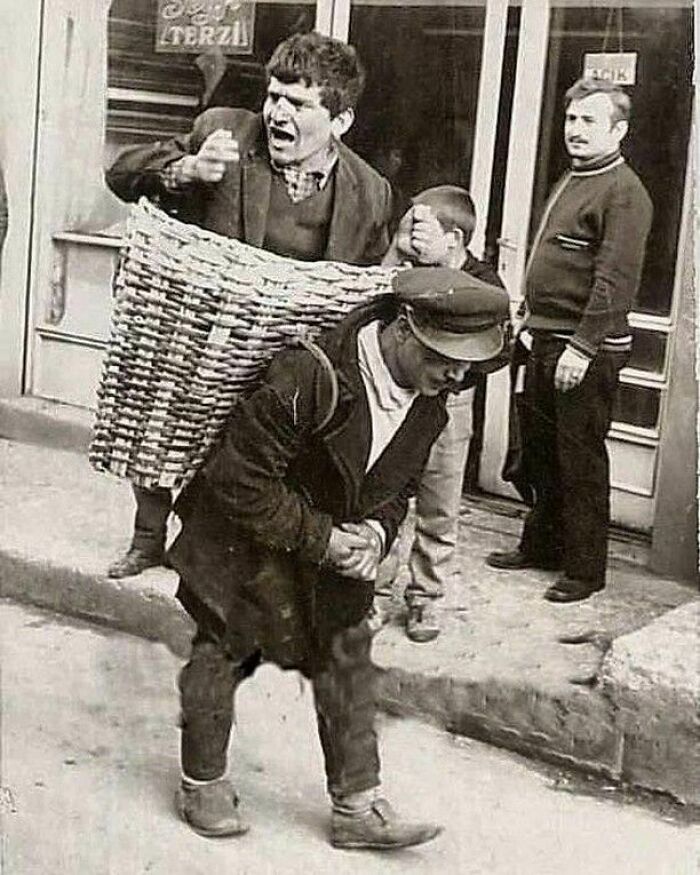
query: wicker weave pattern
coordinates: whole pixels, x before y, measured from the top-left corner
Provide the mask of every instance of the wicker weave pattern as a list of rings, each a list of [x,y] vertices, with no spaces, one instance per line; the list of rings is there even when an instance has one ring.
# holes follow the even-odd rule
[[[110,472],[145,487],[177,487],[187,483],[217,439],[239,394],[253,386],[272,356],[304,333],[311,339],[335,324],[358,303],[389,290],[394,269],[357,267],[333,262],[302,262],[279,256],[174,220],[143,199],[131,211],[115,281],[115,299],[110,338],[98,393],[98,410],[89,456],[95,469]]]

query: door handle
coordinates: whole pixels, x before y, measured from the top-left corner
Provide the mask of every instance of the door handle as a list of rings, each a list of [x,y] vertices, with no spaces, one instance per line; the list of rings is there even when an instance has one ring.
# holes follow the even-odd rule
[[[519,248],[518,244],[514,241],[507,237],[502,237],[497,239],[497,244],[502,248],[517,252]]]

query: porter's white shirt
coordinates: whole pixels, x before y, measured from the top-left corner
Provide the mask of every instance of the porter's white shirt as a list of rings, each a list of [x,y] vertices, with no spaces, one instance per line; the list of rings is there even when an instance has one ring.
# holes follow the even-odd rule
[[[371,444],[365,470],[369,471],[399,429],[419,392],[402,388],[394,381],[382,355],[379,342],[380,321],[375,321],[363,327],[358,333],[358,363],[365,389],[371,416]]]

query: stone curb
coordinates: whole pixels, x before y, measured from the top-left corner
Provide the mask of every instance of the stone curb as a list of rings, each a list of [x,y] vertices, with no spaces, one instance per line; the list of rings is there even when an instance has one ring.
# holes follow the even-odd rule
[[[614,718],[620,740],[619,759],[621,776],[632,783],[640,783],[647,788],[668,792],[682,800],[700,804],[700,635],[700,602],[694,601],[668,612],[641,629],[618,638],[604,660],[600,672],[600,687],[614,705]],[[671,662],[660,660],[658,654],[670,650],[675,657]]]
[[[42,561],[36,561],[0,549],[0,597],[7,598],[86,620],[90,622],[164,644],[179,657],[188,655],[193,627],[192,622],[172,596],[136,578],[123,582]]]
[[[473,737],[529,756],[667,793],[687,803],[700,804],[700,783],[694,782],[698,759],[697,719],[692,719],[688,707],[674,710],[672,719],[650,724],[644,717],[653,711],[657,717],[670,691],[651,686],[644,691],[642,704],[622,679],[630,671],[623,656],[624,671],[619,669],[620,660],[613,648],[605,663],[618,666],[617,673],[608,669],[604,684],[594,689],[582,688],[563,696],[499,679],[476,682],[389,667],[379,667],[379,706],[390,714],[419,716],[453,732]],[[188,653],[193,625],[170,592],[172,576],[148,572],[144,577],[119,581],[0,550],[0,596],[62,613],[163,644],[181,658]],[[673,723],[672,744],[666,734]]]
[[[613,705],[598,692],[589,690],[565,698],[532,687],[520,686],[503,679],[477,683],[448,677],[434,677],[392,669],[381,669],[380,692],[382,706],[388,713],[427,717],[449,731],[481,740],[532,757],[601,775],[616,781],[622,778],[618,763],[619,738],[614,722]]]

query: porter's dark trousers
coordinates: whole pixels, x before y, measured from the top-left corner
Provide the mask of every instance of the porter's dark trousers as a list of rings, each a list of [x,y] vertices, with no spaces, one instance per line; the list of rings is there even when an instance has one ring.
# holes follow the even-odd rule
[[[599,352],[591,363],[580,386],[565,392],[554,390],[554,376],[557,360],[567,342],[544,333],[536,333],[526,365],[524,393],[522,401],[522,439],[528,472],[536,497],[534,506],[526,518],[520,546],[522,552],[545,563],[561,563],[567,577],[596,584],[605,583],[609,513],[609,461],[605,441],[611,422],[619,372],[628,359],[628,352]]]
[[[312,660],[311,680],[329,793],[340,796],[373,788],[379,784],[379,758],[374,724],[375,718],[374,669],[370,657],[372,634],[366,620],[358,625],[334,633],[329,641],[321,644]],[[182,731],[181,736],[181,760],[184,774],[197,780],[211,780],[222,776],[226,771],[228,747],[234,712],[234,695],[239,684],[253,673],[261,661],[261,653],[233,654],[212,627],[200,624],[194,639],[190,658],[180,675]]]

